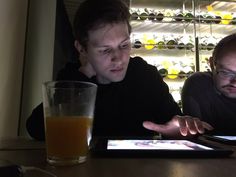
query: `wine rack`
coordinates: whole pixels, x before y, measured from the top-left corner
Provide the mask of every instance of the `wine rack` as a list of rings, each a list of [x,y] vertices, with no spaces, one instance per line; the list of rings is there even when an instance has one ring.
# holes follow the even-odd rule
[[[157,68],[163,77],[165,82],[169,85],[170,91],[173,95],[176,101],[179,102],[180,98],[179,94],[181,90],[184,81],[191,73],[198,71],[205,71],[210,70],[208,62],[213,50],[215,46],[224,36],[236,32],[236,2],[232,1],[193,0],[150,0],[146,1],[138,0],[130,1],[131,25],[133,29],[131,35],[132,48],[131,53],[132,56],[140,56],[146,60],[149,63],[157,67]]]

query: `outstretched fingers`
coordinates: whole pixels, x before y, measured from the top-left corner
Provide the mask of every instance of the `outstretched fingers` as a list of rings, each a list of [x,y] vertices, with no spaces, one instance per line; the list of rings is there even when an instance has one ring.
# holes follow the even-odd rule
[[[170,121],[165,124],[157,124],[150,121],[144,121],[143,124],[144,128],[157,132],[161,133],[170,137],[174,137],[179,135],[186,136],[190,135],[203,134],[207,128],[207,130],[212,130],[213,128],[211,125],[203,121],[202,121],[198,118],[193,117],[189,116],[181,116],[175,115]]]
[[[205,129],[210,130],[214,129],[213,128],[211,125],[197,118],[189,116],[181,116],[183,117],[179,117],[178,121],[180,126],[180,133],[184,136],[185,136],[189,133],[188,132],[190,133],[188,134],[195,135],[199,133],[202,134],[205,132]]]

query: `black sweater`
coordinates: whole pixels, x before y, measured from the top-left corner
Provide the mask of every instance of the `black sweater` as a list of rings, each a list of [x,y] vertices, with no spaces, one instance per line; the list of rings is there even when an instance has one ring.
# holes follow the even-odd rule
[[[182,90],[182,97],[183,109],[184,113],[193,116],[198,117],[202,120],[207,122],[213,126],[214,130],[208,133],[214,134],[231,135],[236,135],[236,98],[229,98],[225,96],[218,91],[216,89],[213,82],[213,77],[211,72],[196,72],[186,80]]]
[[[95,115],[93,129],[93,136],[152,136],[154,133],[142,127],[142,122],[146,120],[152,121],[158,123],[164,123],[170,120],[174,115],[181,114],[181,111],[173,99],[170,93],[167,85],[163,82],[162,78],[155,67],[146,63],[143,59],[136,57],[130,59],[130,61],[126,76],[122,81],[109,84],[98,84],[95,77],[89,78],[80,72],[78,70],[78,65],[68,63],[58,74],[58,80],[72,80],[87,81],[95,83],[98,85],[97,95],[95,109]],[[40,140],[44,140],[44,131],[43,108],[41,104],[33,110],[32,114],[27,121],[27,129],[30,135],[35,138]]]

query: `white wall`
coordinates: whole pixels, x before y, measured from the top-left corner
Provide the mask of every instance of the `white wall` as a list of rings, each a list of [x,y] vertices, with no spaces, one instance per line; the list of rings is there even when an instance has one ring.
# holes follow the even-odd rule
[[[22,105],[22,109],[20,127],[20,136],[28,136],[25,126],[27,117],[30,115],[34,107],[38,105],[42,100],[42,95],[41,86],[43,82],[47,81],[52,79],[53,63],[54,41],[55,24],[56,10],[56,0],[30,0],[28,26],[27,36],[26,53],[24,71],[23,94]]]
[[[0,1],[0,59],[0,78],[1,82],[0,87],[0,137],[16,137],[17,135],[19,117],[20,107],[20,100],[22,80],[22,72],[24,57],[25,35],[27,12],[28,0],[9,0],[5,1]]]

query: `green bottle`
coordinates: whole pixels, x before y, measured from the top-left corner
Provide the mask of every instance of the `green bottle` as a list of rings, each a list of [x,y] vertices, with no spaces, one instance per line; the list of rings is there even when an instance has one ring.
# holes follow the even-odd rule
[[[210,13],[206,13],[205,16],[205,21],[208,25],[209,24],[214,22],[213,18],[214,19],[213,15]]]
[[[184,20],[187,22],[191,22],[192,21],[194,17],[192,13],[191,12],[191,11],[187,12],[186,12],[184,16],[186,18]]]
[[[146,9],[140,9],[140,12],[139,16],[140,20],[144,21],[145,20],[148,18],[148,13]]]
[[[161,50],[166,48],[163,36],[158,36],[156,39],[157,43],[156,44],[157,49]]]

